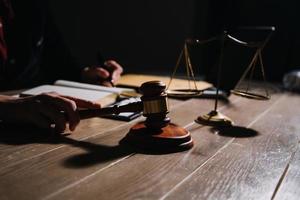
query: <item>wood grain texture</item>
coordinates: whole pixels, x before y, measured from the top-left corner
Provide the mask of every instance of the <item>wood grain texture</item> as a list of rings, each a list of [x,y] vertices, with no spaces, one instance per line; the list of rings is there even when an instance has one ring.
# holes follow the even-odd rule
[[[98,174],[82,182],[67,188],[59,193],[55,193],[51,195],[51,199],[98,199],[158,199],[170,191],[179,183],[191,174],[198,168],[203,165],[212,157],[226,146],[233,139],[230,137],[222,137],[212,133],[210,128],[194,124],[190,124],[187,128],[191,131],[195,146],[191,151],[168,155],[135,155],[108,169],[103,173]],[[232,105],[219,109],[227,113],[231,116],[237,116],[236,121],[241,125],[247,125],[251,123],[254,117],[259,115],[277,101],[277,97],[273,97],[270,103],[262,102],[258,104],[250,104],[246,99],[239,99]],[[190,100],[187,108],[183,106],[175,113],[183,119],[192,115],[195,109],[199,106],[200,113],[207,112],[208,106],[200,100]],[[249,103],[249,115],[240,115],[240,110],[244,108]],[[227,112],[227,110],[232,110],[232,112]],[[172,198],[177,199],[176,195]],[[192,107],[193,111],[189,111]],[[189,199],[188,196],[184,199]]]
[[[297,151],[294,152],[291,157],[290,161],[286,166],[285,171],[282,172],[281,178],[278,182],[276,190],[273,195],[273,199],[280,200],[282,200],[287,199],[285,200],[299,199],[300,193],[299,189],[300,185],[300,168],[299,170],[300,162],[299,141],[299,137],[297,138],[298,142]]]
[[[299,102],[299,97],[294,98],[289,96],[284,96],[268,110],[268,112],[257,120],[251,123],[249,127],[259,132],[259,136],[254,138],[239,138],[235,139],[225,148],[203,166],[196,169],[193,173],[165,195],[163,199],[257,199],[271,199],[274,193],[283,173],[291,158],[291,156],[298,146],[298,139],[300,131],[300,120],[299,115],[300,109]]]
[[[294,113],[290,117],[287,123],[289,127],[286,131],[286,132],[295,134],[297,137],[294,141],[296,150],[292,154],[284,172],[282,174],[282,179],[278,181],[278,185],[277,189],[278,191],[273,195],[274,199],[285,199],[289,200],[294,199],[299,199],[300,193],[300,189],[299,191],[300,185],[300,150],[299,146],[300,140],[300,129],[299,100],[299,96],[294,96],[289,99],[290,100],[291,100],[289,108],[291,110],[285,114]]]
[[[188,151],[178,153],[158,155],[140,152],[119,144],[120,140],[127,134],[131,126],[143,118],[128,123],[96,118],[83,121],[74,134],[66,137],[59,137],[54,140],[45,139],[22,143],[10,143],[2,137],[0,148],[0,199],[170,199],[269,199],[273,197],[277,199],[295,199],[299,194],[297,190],[300,184],[298,168],[300,155],[299,150],[300,119],[298,115],[300,108],[300,96],[279,93],[273,95],[270,101],[258,101],[232,96],[229,104],[220,103],[219,110],[224,114],[233,119],[236,125],[235,129],[215,129],[197,124],[193,121],[200,115],[205,114],[212,110],[214,104],[213,100],[193,99],[184,101],[178,100],[171,100],[171,111],[169,115],[173,123],[183,126],[190,131],[195,144],[194,148]]]
[[[0,128],[2,132],[0,136],[0,170],[7,167],[23,162],[23,160],[27,160],[54,150],[61,148],[67,144],[62,142],[52,134],[45,130],[35,131],[31,128],[24,128],[20,130],[19,128],[7,130],[7,128]],[[97,135],[104,133],[106,131],[106,127],[116,127],[120,126],[125,123],[120,121],[116,121],[100,118],[95,118],[88,120],[82,120],[80,124],[77,129],[68,137],[75,140],[81,140]],[[5,134],[2,133],[5,131]]]
[[[22,128],[16,127],[12,129],[9,127],[4,129],[0,124],[0,170],[7,167],[17,164],[35,157],[40,156],[49,152],[63,147],[68,144],[62,143],[59,139],[55,138],[52,134],[44,130],[33,131],[33,129],[29,128]],[[75,140],[84,140],[94,136],[99,135],[104,133],[110,128],[115,128],[121,126],[128,126],[125,122],[121,121],[113,120],[102,118],[93,118],[86,120],[82,120],[76,130],[70,135],[68,137]],[[177,100],[171,99],[169,104],[173,107],[177,107],[175,106],[183,102],[181,100]],[[134,123],[142,118],[140,118],[133,121],[132,123]]]
[[[118,145],[120,140],[125,136],[129,129],[136,121],[124,124],[124,126],[114,127],[107,127],[105,132],[83,141],[78,141],[71,138],[60,138],[62,139],[61,143],[67,143],[63,147],[55,149],[46,153],[5,168],[0,171],[1,180],[0,181],[0,199],[5,198],[14,199],[22,197],[22,199],[38,199],[47,196],[75,183],[80,182],[93,175],[99,173],[117,163],[132,154],[128,149]],[[185,102],[176,106],[172,106],[171,115],[177,116],[177,110],[182,111],[180,110],[190,103]],[[181,121],[181,124],[190,123],[196,116],[190,115],[189,117]],[[212,106],[213,102],[209,101],[203,101]],[[187,111],[194,110],[190,106]],[[33,190],[33,188],[38,188],[38,190]],[[193,111],[197,113],[199,111],[195,110]]]

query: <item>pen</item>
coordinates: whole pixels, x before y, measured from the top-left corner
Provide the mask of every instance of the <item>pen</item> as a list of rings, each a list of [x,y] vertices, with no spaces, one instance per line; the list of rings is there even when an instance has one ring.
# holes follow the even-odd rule
[[[115,86],[113,82],[112,74],[113,72],[109,67],[105,65],[105,60],[103,56],[99,51],[97,54],[97,60],[98,64],[109,72],[109,76],[105,81],[109,82],[109,83],[112,87],[116,87]]]

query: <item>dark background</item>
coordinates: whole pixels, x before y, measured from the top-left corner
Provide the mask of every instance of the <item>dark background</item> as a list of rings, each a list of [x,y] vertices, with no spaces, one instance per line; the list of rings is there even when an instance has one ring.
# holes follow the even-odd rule
[[[73,55],[78,58],[81,63],[87,64],[96,62],[96,53],[100,51],[107,58],[115,59],[121,63],[126,72],[163,73],[170,74],[174,67],[178,56],[183,46],[184,39],[190,37],[204,39],[220,33],[224,30],[232,30],[240,26],[276,26],[276,32],[264,50],[263,55],[267,78],[271,80],[281,80],[282,75],[289,70],[299,68],[300,59],[298,55],[300,50],[299,29],[300,25],[298,21],[300,18],[298,10],[300,5],[297,0],[280,1],[276,0],[229,1],[207,0],[142,0],[121,1],[111,0],[88,0],[84,1],[76,0],[51,0],[51,7],[56,23]],[[204,56],[207,60],[210,56],[196,49],[192,53],[193,64],[198,68],[205,68],[199,71],[210,72],[210,66],[202,66],[199,57]]]

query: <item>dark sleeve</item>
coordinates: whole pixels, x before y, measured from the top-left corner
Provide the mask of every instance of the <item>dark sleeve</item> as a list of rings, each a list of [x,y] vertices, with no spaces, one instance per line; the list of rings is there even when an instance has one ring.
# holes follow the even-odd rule
[[[62,79],[78,81],[80,80],[81,72],[84,66],[80,64],[74,56],[72,56],[70,49],[66,44],[55,22],[52,14],[48,7],[44,34],[44,42],[42,60],[42,71],[44,79],[49,81],[47,82],[52,82],[59,79]]]

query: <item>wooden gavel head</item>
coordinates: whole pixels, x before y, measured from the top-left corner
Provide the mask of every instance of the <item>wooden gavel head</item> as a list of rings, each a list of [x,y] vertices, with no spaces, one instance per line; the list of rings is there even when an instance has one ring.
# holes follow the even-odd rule
[[[141,99],[143,103],[143,114],[146,118],[145,124],[146,128],[159,129],[166,126],[166,125],[170,123],[170,119],[167,115],[169,111],[168,108],[168,103],[167,99],[166,86],[163,82],[159,81],[151,81],[149,82],[143,83],[140,88],[140,92],[141,92],[143,96],[142,95]]]

